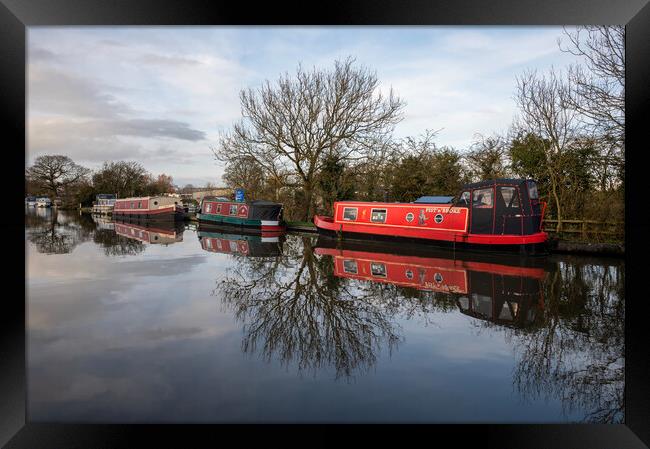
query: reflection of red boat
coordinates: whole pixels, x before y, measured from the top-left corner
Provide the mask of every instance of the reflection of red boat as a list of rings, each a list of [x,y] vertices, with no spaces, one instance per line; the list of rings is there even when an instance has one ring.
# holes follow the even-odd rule
[[[285,232],[281,231],[264,231],[260,233],[236,234],[225,232],[214,232],[214,229],[207,231],[199,229],[198,233],[198,237],[203,250],[211,252],[230,254],[237,254],[254,257],[273,257],[281,255],[281,238]]]
[[[314,222],[320,233],[343,238],[361,238],[379,240],[406,240],[424,243],[430,243],[458,248],[475,248],[532,253],[544,252],[547,234],[541,230],[544,209],[538,197],[535,181],[515,179],[498,179],[466,185],[456,198],[450,197],[423,197],[412,203],[396,203],[341,201],[334,203],[334,217],[314,216]]]
[[[172,227],[168,228],[148,226],[143,224],[137,224],[121,222],[114,222],[114,229],[117,234],[128,238],[138,240],[145,243],[156,244],[168,244],[182,241],[183,232],[180,228]]]
[[[315,249],[315,254],[332,256],[334,260],[334,274],[339,277],[390,284],[402,287],[410,287],[420,290],[454,294],[457,305],[462,313],[501,324],[522,326],[533,321],[537,315],[537,311],[544,307],[541,284],[546,274],[544,267],[513,265],[510,258],[501,263],[497,260],[490,261],[480,260],[464,260],[447,256],[440,252],[435,256],[381,253],[370,247],[365,250],[357,243],[352,250],[320,246]]]

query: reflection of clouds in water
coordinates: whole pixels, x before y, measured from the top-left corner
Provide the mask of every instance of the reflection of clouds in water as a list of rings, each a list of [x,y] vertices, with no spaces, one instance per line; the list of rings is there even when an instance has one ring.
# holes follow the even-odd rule
[[[513,389],[513,352],[535,335],[459,313],[454,296],[332,276],[332,258],[315,256],[298,237],[289,236],[282,257],[270,258],[231,256],[202,250],[193,231],[186,231],[183,241],[167,247],[152,245],[142,254],[125,257],[106,257],[101,247],[91,241],[78,246],[72,255],[46,256],[33,251],[28,282],[28,394],[30,419],[81,421],[197,421],[260,421],[343,420],[409,421],[534,420],[541,422],[579,419],[590,410],[588,401],[561,416],[563,394],[578,390],[559,377],[547,377],[547,384],[566,382],[565,390],[549,388],[522,405],[522,395]],[[617,316],[613,307],[608,316],[595,313],[598,302],[579,300],[580,295],[590,295],[573,276],[565,276],[566,287],[564,295],[546,295],[546,320],[536,332],[548,324],[561,323],[561,341],[574,343],[585,336],[571,324],[589,318],[585,329],[617,331],[607,317]],[[578,368],[590,362],[595,370],[607,361],[581,342],[571,350],[565,367]],[[589,277],[581,283],[610,291],[616,281]],[[534,371],[520,374],[526,384],[540,384]],[[594,383],[590,386],[606,396],[617,393],[618,383],[610,394]],[[561,354],[553,348],[550,358],[557,361]],[[210,295],[225,288],[230,296]],[[354,383],[336,381],[342,376]],[[305,369],[314,376],[302,376]]]

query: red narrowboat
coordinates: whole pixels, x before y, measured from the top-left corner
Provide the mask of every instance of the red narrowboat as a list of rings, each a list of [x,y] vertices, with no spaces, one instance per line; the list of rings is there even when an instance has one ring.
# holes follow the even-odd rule
[[[411,203],[340,201],[334,203],[334,217],[315,216],[314,222],[320,234],[341,238],[404,241],[432,244],[460,249],[484,249],[532,254],[545,254],[548,235],[541,228],[546,203],[540,201],[535,181],[528,179],[497,179],[475,183],[466,184],[456,197],[422,197]]]
[[[140,197],[117,199],[113,209],[113,216],[117,218],[122,218],[142,220],[169,221],[180,221],[184,220],[184,210],[180,198],[167,196],[150,196],[146,197]]]

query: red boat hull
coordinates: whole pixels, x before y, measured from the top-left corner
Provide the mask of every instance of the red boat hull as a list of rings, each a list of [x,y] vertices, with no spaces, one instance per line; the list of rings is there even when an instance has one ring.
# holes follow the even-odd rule
[[[427,243],[445,247],[492,250],[510,252],[514,251],[530,254],[546,254],[547,233],[543,232],[527,235],[509,235],[473,234],[457,230],[444,230],[420,227],[416,228],[399,227],[376,225],[370,225],[363,223],[347,223],[335,222],[333,217],[317,216],[313,220],[320,234],[341,238],[363,239],[397,241],[407,241],[415,243]]]

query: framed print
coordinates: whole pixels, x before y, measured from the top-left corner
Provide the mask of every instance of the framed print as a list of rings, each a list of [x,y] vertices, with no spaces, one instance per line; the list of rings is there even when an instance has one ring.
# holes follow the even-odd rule
[[[7,273],[2,349],[3,360],[0,443],[9,447],[132,447],[135,440],[194,446],[249,426],[263,439],[287,440],[286,430],[330,438],[329,428],[384,438],[403,433],[495,447],[646,448],[650,443],[648,395],[647,306],[643,293],[648,215],[642,205],[645,151],[641,135],[648,121],[650,7],[646,1],[485,2],[407,2],[304,5],[150,2],[2,0],[0,8],[2,118],[11,183],[23,178],[25,220],[8,213],[3,225],[7,243],[26,242],[6,255],[24,254],[24,273]],[[9,188],[8,212],[18,208],[19,197]],[[8,259],[7,268],[17,271],[20,264]],[[290,428],[266,424],[304,424]]]

